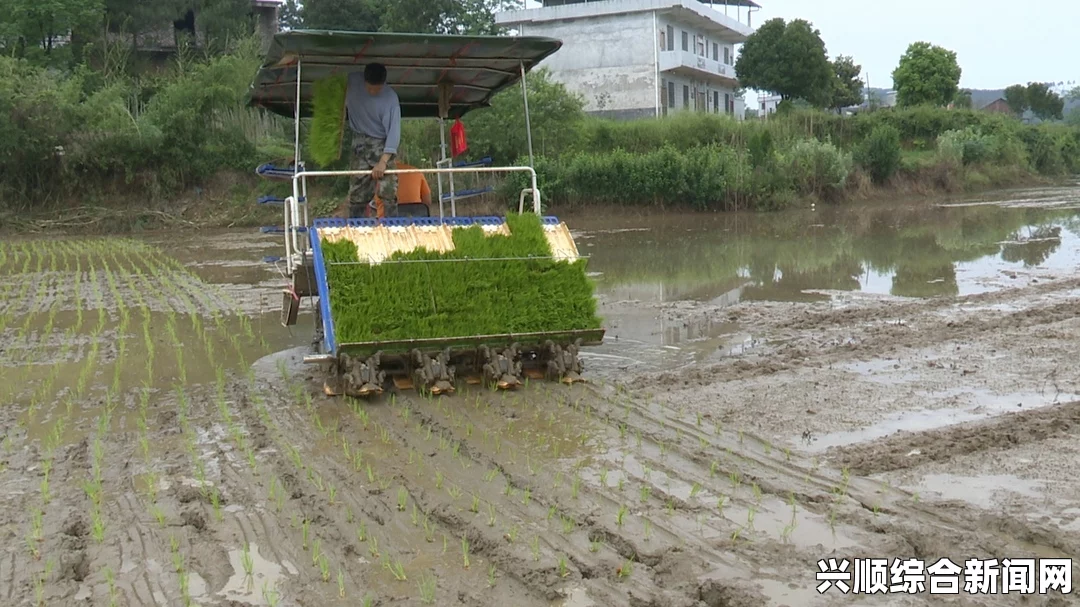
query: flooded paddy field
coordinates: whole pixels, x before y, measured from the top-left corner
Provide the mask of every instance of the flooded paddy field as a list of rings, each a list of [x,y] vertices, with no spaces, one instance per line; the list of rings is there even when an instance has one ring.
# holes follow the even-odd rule
[[[4,239],[0,249],[0,530],[0,605],[546,605],[721,606],[866,604],[1056,605],[1076,602],[1071,595],[818,594],[818,560],[875,557],[937,559],[1071,558],[1080,552],[1080,483],[1071,470],[1080,457],[1080,370],[1074,360],[1080,337],[1080,191],[1054,188],[939,205],[818,209],[770,215],[663,216],[570,222],[596,280],[608,334],[604,344],[585,352],[588,385],[536,384],[508,394],[461,385],[455,396],[428,399],[407,391],[368,401],[324,397],[321,372],[300,362],[312,335],[308,309],[291,331],[277,324],[280,277],[261,257],[279,254],[277,239],[235,231],[122,238]]]

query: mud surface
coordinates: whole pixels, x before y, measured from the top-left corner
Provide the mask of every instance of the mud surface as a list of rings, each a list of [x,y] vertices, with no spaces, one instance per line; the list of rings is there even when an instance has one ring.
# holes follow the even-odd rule
[[[620,233],[584,227],[578,245],[591,250],[609,337],[586,356],[592,384],[569,387],[535,383],[516,393],[495,393],[462,385],[455,396],[429,399],[405,392],[371,402],[325,398],[318,371],[300,363],[310,336],[310,313],[290,332],[277,325],[278,278],[260,257],[277,254],[276,241],[230,232],[179,242],[171,237],[0,242],[0,280],[13,301],[0,312],[0,605],[541,605],[724,606],[860,604],[1059,605],[1077,602],[1072,595],[819,595],[817,559],[871,557],[937,559],[1071,557],[1080,551],[1080,486],[1074,474],[1080,430],[1077,299],[1080,277],[1070,263],[1080,252],[1068,190],[1034,192],[986,206],[838,211],[815,218],[816,237],[801,212],[761,221],[738,216],[680,226],[680,218],[640,219]]]

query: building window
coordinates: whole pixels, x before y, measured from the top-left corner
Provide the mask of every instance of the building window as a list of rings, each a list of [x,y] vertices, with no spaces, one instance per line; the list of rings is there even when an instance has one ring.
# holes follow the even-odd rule
[[[695,40],[696,42],[696,54],[700,56],[706,56],[706,43],[704,39],[704,36],[698,35]]]
[[[731,65],[731,51],[730,47],[724,46],[724,65]]]
[[[690,104],[690,90],[688,85],[683,85],[683,108],[689,108]]]
[[[715,61],[719,61],[718,46],[718,44],[714,42],[712,45],[712,59]]]
[[[667,93],[668,101],[667,106],[673,108],[675,107],[676,91],[676,87],[674,82],[669,81],[667,84]]]
[[[666,50],[670,51],[674,50],[675,39],[674,30],[673,26],[669,25],[666,27],[666,31],[667,45]]]
[[[730,94],[725,93],[724,97],[725,103],[725,113],[732,114],[734,113],[733,103]]]
[[[666,32],[663,30],[659,30],[659,48],[662,50],[666,49],[667,45],[666,40]]]
[[[683,51],[689,51],[689,39],[687,31],[681,31],[681,47]]]
[[[713,107],[714,113],[720,113],[719,95],[718,91],[713,91]]]

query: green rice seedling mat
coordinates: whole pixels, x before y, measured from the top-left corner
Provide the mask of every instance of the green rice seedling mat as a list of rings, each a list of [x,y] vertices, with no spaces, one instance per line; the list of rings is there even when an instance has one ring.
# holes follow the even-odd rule
[[[539,216],[532,214],[510,215],[505,219],[511,235],[486,235],[480,225],[452,229],[453,251],[435,252],[422,248],[393,255],[379,264],[358,263],[357,245],[346,239],[321,243],[336,342],[342,344],[531,333],[554,333],[600,329],[592,281],[586,276],[584,258],[573,261],[554,260]]]

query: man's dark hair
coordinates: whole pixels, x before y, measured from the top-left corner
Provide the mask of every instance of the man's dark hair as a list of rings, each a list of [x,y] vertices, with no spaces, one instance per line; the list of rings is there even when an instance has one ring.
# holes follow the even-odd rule
[[[366,83],[373,85],[381,85],[385,84],[387,77],[387,69],[382,63],[370,63],[365,66],[364,73],[364,79]]]

